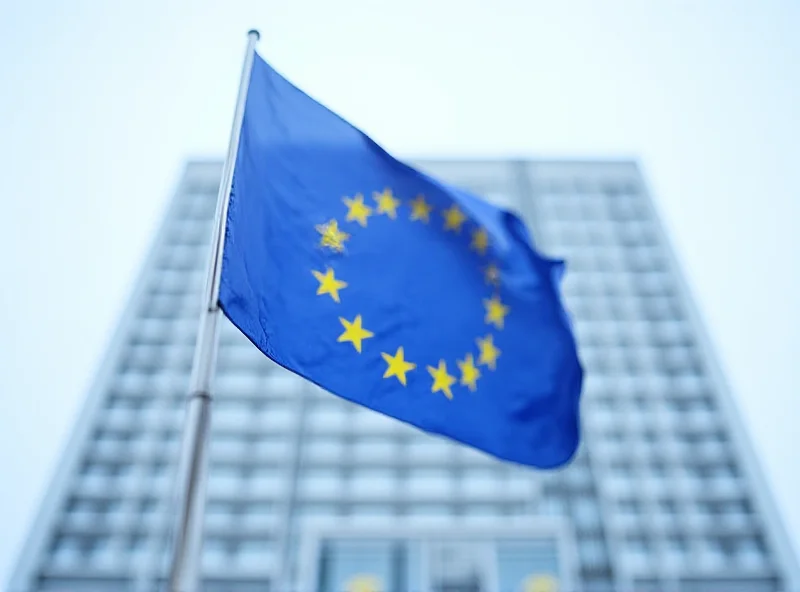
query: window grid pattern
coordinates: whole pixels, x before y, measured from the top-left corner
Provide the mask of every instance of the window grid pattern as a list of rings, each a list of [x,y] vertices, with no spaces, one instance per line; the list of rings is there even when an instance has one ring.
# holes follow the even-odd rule
[[[563,292],[574,322],[587,375],[583,401],[584,444],[569,469],[544,474],[502,463],[474,451],[425,434],[311,387],[268,360],[226,321],[222,326],[218,363],[202,567],[209,589],[263,589],[284,577],[296,580],[299,542],[306,526],[334,521],[363,525],[494,525],[534,516],[562,516],[575,534],[579,579],[585,590],[611,590],[620,583],[677,591],[683,578],[732,579],[738,574],[778,586],[781,579],[719,411],[714,386],[706,372],[653,219],[635,170],[626,178],[603,179],[601,164],[590,181],[580,175],[537,173],[534,165],[508,162],[426,162],[422,167],[517,211],[534,225],[538,243],[547,253],[569,261]],[[144,276],[145,286],[91,430],[53,522],[31,591],[94,583],[89,589],[149,590],[165,577],[175,470],[210,235],[218,175],[194,174],[191,165]]]
[[[552,254],[569,262],[562,291],[573,317],[587,376],[583,407],[585,443],[588,448],[618,579],[642,589],[679,589],[682,572],[772,579],[774,567],[764,539],[763,525],[754,512],[744,478],[733,452],[727,427],[722,423],[715,394],[696,344],[650,210],[636,183],[587,183],[579,179],[539,179],[537,195],[542,240]],[[582,571],[589,580],[587,557],[581,552]],[[580,520],[574,520],[581,542]]]

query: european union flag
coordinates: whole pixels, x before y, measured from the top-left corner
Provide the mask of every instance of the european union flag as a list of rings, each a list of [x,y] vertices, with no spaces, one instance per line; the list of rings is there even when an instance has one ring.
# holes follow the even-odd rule
[[[514,215],[399,162],[358,130],[299,90],[256,55],[248,92],[228,212],[219,303],[227,316],[268,358],[337,395],[425,430],[469,445],[504,459],[540,467],[556,467],[571,459],[579,443],[578,410],[583,374],[568,318],[560,300],[558,285],[564,264],[538,255],[522,222]]]

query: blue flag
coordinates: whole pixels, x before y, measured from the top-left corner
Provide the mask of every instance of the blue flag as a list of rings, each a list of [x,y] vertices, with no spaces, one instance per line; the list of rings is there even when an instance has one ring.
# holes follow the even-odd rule
[[[564,264],[538,255],[520,218],[464,191],[436,180],[396,160],[364,134],[299,90],[256,55],[249,87],[227,219],[219,304],[228,318],[269,358],[338,396],[413,425],[511,461],[545,468],[559,466],[570,460],[579,443],[578,411],[583,374],[569,320],[560,300],[558,287]]]

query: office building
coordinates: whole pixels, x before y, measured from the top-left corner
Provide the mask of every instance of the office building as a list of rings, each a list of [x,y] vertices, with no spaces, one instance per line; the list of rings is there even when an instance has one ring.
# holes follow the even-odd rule
[[[563,292],[574,322],[587,375],[582,403],[583,443],[575,460],[563,470],[544,472],[499,462],[476,451],[426,434],[320,391],[271,363],[225,320],[221,338],[214,408],[203,565],[204,590],[222,592],[408,592],[798,592],[797,563],[673,255],[636,162],[505,161],[425,161],[419,167],[521,212],[543,252],[569,261]],[[163,588],[173,519],[173,483],[221,163],[189,162],[117,332],[19,562],[9,592],[57,590],[149,592]]]

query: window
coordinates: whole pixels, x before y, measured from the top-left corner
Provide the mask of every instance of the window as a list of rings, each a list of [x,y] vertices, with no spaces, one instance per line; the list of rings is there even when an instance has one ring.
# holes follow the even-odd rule
[[[698,396],[704,394],[708,389],[707,380],[699,374],[693,372],[680,375],[674,377],[673,382],[673,387],[677,394],[688,396]]]
[[[202,192],[188,193],[180,198],[178,213],[179,219],[186,220],[196,220],[201,222],[211,220],[213,217],[216,206],[216,201],[212,193],[204,193],[204,187],[197,190]]]
[[[766,563],[766,549],[763,540],[759,537],[748,536],[742,539],[736,544],[736,548],[737,562],[746,567],[755,568],[763,567]]]
[[[145,318],[138,320],[136,326],[133,331],[130,343],[131,346],[154,345],[161,345],[167,342],[170,334],[169,329],[169,324],[159,319]]]
[[[247,524],[254,528],[263,528],[272,527],[276,525],[278,521],[280,508],[278,504],[262,501],[253,502],[242,504],[242,515]]]
[[[106,536],[61,535],[56,538],[52,548],[53,563],[61,567],[71,567],[87,563],[97,565],[107,564],[110,559],[110,537]]]
[[[617,460],[619,461],[612,462],[609,468],[609,471],[612,476],[619,478],[630,478],[632,474],[632,467],[631,463],[627,460]]]
[[[592,483],[592,478],[587,465],[582,462],[583,458],[582,456],[578,456],[571,470],[565,472],[564,477],[565,480],[573,491],[584,490],[590,487]]]
[[[624,259],[625,251],[612,245],[608,246],[594,249],[599,270],[600,269],[611,271],[621,271],[624,266]]]
[[[215,468],[209,472],[208,488],[210,495],[216,495],[227,496],[234,495],[240,491],[244,484],[242,478],[240,470],[235,465],[222,465]]]
[[[731,528],[741,528],[749,525],[752,514],[752,510],[748,500],[738,500],[724,501],[719,503],[720,519],[724,525]]]
[[[314,469],[308,468],[301,473],[300,486],[300,495],[306,498],[337,498],[342,495],[343,487],[343,480],[341,472],[334,468],[318,468]]]
[[[650,444],[654,444],[657,440],[657,436],[656,432],[652,429],[644,425],[644,429],[640,432],[639,436],[644,443]]]
[[[599,509],[595,501],[589,498],[581,497],[574,502],[573,509],[574,518],[579,528],[584,529],[591,529],[600,525],[600,514]]]
[[[428,549],[428,568],[431,585],[431,592],[450,592],[456,590],[482,591],[489,589],[490,572],[492,568],[492,558],[489,547],[479,542],[465,541],[432,541]]]
[[[628,498],[619,501],[618,509],[618,513],[615,521],[621,526],[625,528],[635,528],[639,526],[642,519],[642,510],[640,502],[636,499]]]
[[[610,399],[604,397],[591,400],[587,398],[586,404],[592,408],[592,412],[585,414],[584,421],[592,424],[601,431],[606,432],[610,430],[614,422],[618,420],[618,414],[613,409],[613,404]]]
[[[623,245],[630,246],[637,246],[651,244],[654,242],[653,230],[649,222],[639,220],[628,220],[617,224],[620,239]]]
[[[165,366],[165,357],[168,351],[166,346],[154,345],[143,345],[133,346],[127,347],[126,354],[121,365],[122,371],[132,371],[150,375],[161,369]]]
[[[206,536],[204,542],[202,550],[202,564],[205,569],[225,569],[229,567],[230,559],[233,549],[232,545],[225,539],[212,536]]]
[[[679,311],[676,303],[673,297],[667,294],[659,294],[644,297],[641,301],[644,317],[650,321],[669,320],[679,316]]]
[[[339,506],[337,503],[329,502],[306,502],[298,506],[297,512],[300,517],[322,518],[338,516],[339,511]]]
[[[610,211],[613,217],[618,220],[631,220],[643,218],[646,214],[642,206],[634,195],[626,194],[620,194],[609,200]]]
[[[394,516],[395,512],[393,506],[386,503],[359,503],[353,505],[351,515],[357,517],[362,517],[371,519],[380,518],[390,518]]]
[[[617,586],[608,579],[607,576],[600,575],[600,576],[586,574],[582,579],[583,583],[582,592],[617,592]]]
[[[327,567],[319,584],[320,592],[341,592],[356,584],[357,578],[365,584],[375,582],[381,590],[399,589],[401,575],[395,568],[397,558],[403,558],[408,555],[404,553],[398,555],[395,551],[396,546],[393,542],[380,540],[352,541],[328,541],[323,547],[323,555],[321,560]],[[408,582],[415,585],[415,579]],[[420,577],[415,572],[412,577]],[[408,568],[403,564],[403,571]]]
[[[611,427],[604,431],[602,435],[605,440],[612,442],[622,442],[623,438],[622,430],[618,427]],[[626,465],[624,463],[620,463],[616,465],[617,474],[623,474],[625,470],[623,467]],[[629,467],[628,470],[629,473]]]
[[[144,521],[148,521],[153,520],[161,509],[161,504],[155,497],[145,497],[138,503],[138,518]]]
[[[354,455],[357,460],[378,459],[382,459],[386,462],[392,462],[396,455],[396,448],[394,439],[379,436],[377,437],[360,437],[354,442],[353,449]]]
[[[162,431],[160,435],[160,439],[163,444],[177,444],[179,440],[179,431],[174,429],[167,429]]]
[[[585,566],[591,568],[596,568],[604,566],[608,561],[604,542],[601,538],[597,537],[581,536],[579,542],[579,552],[581,559],[581,563]]]
[[[251,420],[252,415],[248,409],[243,405],[228,401],[220,402],[214,412],[214,424],[221,429],[231,429],[240,428],[248,424]]]
[[[674,320],[664,320],[651,323],[652,334],[656,344],[665,346],[669,345],[685,343],[691,334],[689,327],[685,321],[672,319]]]
[[[668,536],[665,541],[664,555],[664,559],[668,566],[672,568],[679,568],[685,564],[688,551],[688,545],[685,539],[680,536]]]
[[[647,567],[651,560],[652,547],[649,540],[640,536],[630,536],[625,543],[625,549],[627,558],[634,567],[641,568]]]
[[[407,490],[411,495],[420,496],[446,496],[451,493],[453,482],[448,472],[438,469],[413,469],[410,474],[406,484]]]
[[[282,495],[287,486],[286,473],[282,468],[265,466],[260,465],[253,469],[249,480],[250,490],[256,494]]]
[[[187,245],[173,245],[167,250],[163,251],[158,262],[158,266],[160,270],[189,271],[200,268],[204,261],[205,249]]]
[[[126,537],[123,548],[125,555],[135,564],[139,564],[146,558],[148,549],[147,540],[146,536],[143,534],[136,533]]]
[[[562,516],[566,515],[566,507],[563,498],[559,496],[545,496],[542,500],[540,508],[541,513],[548,516]]]
[[[241,542],[238,547],[238,551],[236,555],[236,562],[240,568],[255,571],[267,571],[274,567],[276,558],[274,544],[268,540],[260,540],[246,540]]]
[[[128,419],[136,417],[138,413],[144,405],[145,401],[139,397],[135,397],[122,395],[111,395],[106,402],[108,417],[119,414],[124,418]]]
[[[220,396],[219,401],[223,401],[225,397],[246,396],[258,393],[260,389],[259,377],[251,372],[242,371],[242,372],[220,374],[216,379],[216,388]]]
[[[662,349],[662,364],[665,370],[675,374],[688,372],[689,373],[697,373],[699,370],[699,365],[697,355],[692,346],[680,344],[674,344]]]
[[[257,348],[247,341],[243,343],[227,343],[220,347],[218,358],[218,376],[230,374],[244,374],[249,376],[253,376],[253,371],[259,368],[265,358]],[[263,389],[265,393],[271,394],[269,387]]]
[[[152,478],[147,485],[154,488],[158,491],[162,491],[171,485],[174,479],[174,471],[168,469],[167,463],[162,461],[156,461],[149,467],[148,476]]]
[[[84,549],[81,545],[81,540],[77,537],[62,536],[57,539],[51,551],[54,564],[58,567],[72,567],[81,563],[84,559]]]
[[[715,466],[708,471],[708,481],[713,491],[729,495],[738,494],[740,484],[739,473],[735,465],[728,463]]]
[[[504,487],[505,492],[509,495],[528,499],[533,495],[534,487],[534,482],[532,476],[525,472],[514,472],[507,477]]]
[[[483,192],[481,195],[484,199],[495,206],[507,209],[515,209],[517,200],[509,193],[502,191],[498,191],[493,191]]]
[[[353,496],[362,497],[370,497],[376,495],[390,497],[397,489],[394,471],[387,469],[375,469],[359,469],[355,471],[350,481],[350,491]]]
[[[343,431],[349,426],[351,415],[348,409],[338,405],[327,405],[317,405],[311,409],[307,417],[308,424],[311,429],[321,431]]]
[[[439,503],[441,504],[431,503],[415,503],[417,502],[407,505],[405,515],[413,517],[423,517],[427,518],[452,516],[454,514],[453,509],[449,504]],[[497,507],[497,513],[492,515],[502,515]]]
[[[246,454],[248,444],[245,439],[244,435],[233,432],[221,433],[213,434],[213,440],[210,448],[210,452],[212,459],[219,458],[236,458]]]
[[[464,471],[459,489],[464,496],[485,497],[493,497],[502,491],[502,485],[496,468],[487,468],[480,469],[476,468]]]
[[[178,294],[153,294],[146,299],[142,306],[142,311],[148,318],[167,319],[177,316],[181,316],[183,313],[188,312],[184,306],[182,300]]]
[[[72,497],[67,504],[67,519],[71,522],[80,525],[98,525],[108,521],[114,521],[122,517],[120,499],[96,499],[76,497]]]
[[[391,419],[386,416],[365,408],[357,407],[352,408],[352,420],[354,429],[360,432],[367,432],[384,434],[393,432],[396,420]]]
[[[730,558],[731,553],[730,546],[721,539],[717,538],[708,538],[703,541],[700,551],[699,559],[702,566],[710,568],[722,567]]]
[[[254,347],[253,345],[244,334],[237,329],[234,325],[225,318],[223,318],[223,321],[220,327],[220,340],[221,350],[228,346],[233,345],[244,347],[247,346]],[[187,325],[186,329],[188,332],[189,328]],[[196,321],[194,324],[196,329]]]
[[[292,453],[292,444],[288,434],[264,434],[260,432],[255,435],[250,433],[249,444],[253,454],[258,458],[263,460],[268,459],[284,460]]]
[[[288,398],[297,396],[299,392],[304,385],[298,378],[287,372],[282,371],[270,374],[266,379],[265,393],[269,396],[277,398],[284,397]],[[261,355],[259,351],[253,348],[255,354]]]
[[[173,222],[169,238],[170,242],[174,244],[184,244],[188,246],[204,246],[211,240],[211,224],[205,221],[182,218],[178,219]]]
[[[346,449],[343,440],[336,436],[330,436],[312,435],[309,439],[304,442],[303,447],[304,456],[307,462],[329,461],[333,461],[344,458]]]
[[[132,474],[132,464],[128,463],[111,463],[110,462],[85,462],[81,472],[83,485],[89,489],[101,491],[111,488],[116,488],[129,483],[129,478]]]
[[[406,449],[408,456],[412,459],[418,459],[426,461],[437,460],[444,460],[450,458],[453,453],[453,446],[442,440],[433,438],[429,436],[416,436],[408,445]]]

